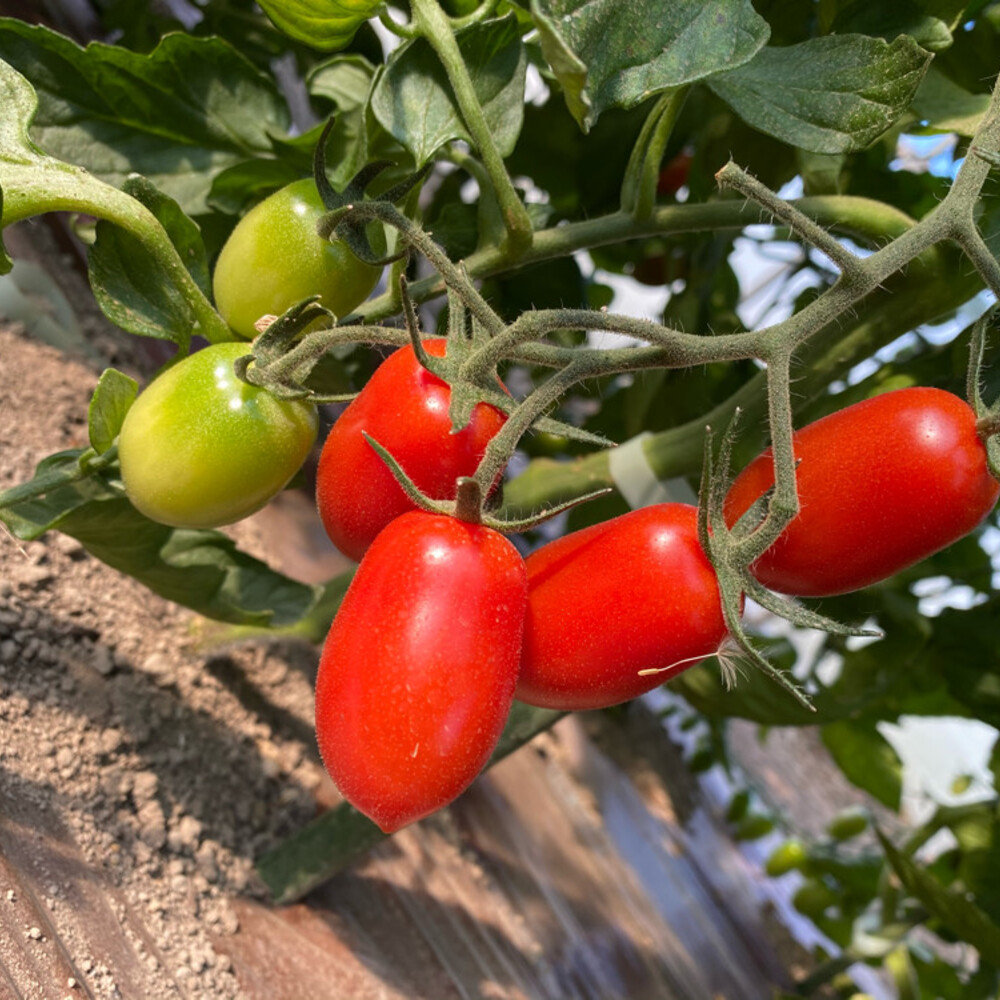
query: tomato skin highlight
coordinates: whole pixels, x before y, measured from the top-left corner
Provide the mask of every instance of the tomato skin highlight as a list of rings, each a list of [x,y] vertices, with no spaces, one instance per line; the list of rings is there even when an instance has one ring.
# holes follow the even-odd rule
[[[490,528],[420,511],[401,515],[380,534],[361,563],[333,623],[321,655],[316,688],[316,727],[319,750],[329,773],[345,798],[389,833],[444,806],[462,792],[482,770],[499,739],[512,702],[519,661],[526,602],[526,574],[523,560],[510,541]]]
[[[985,448],[977,434],[975,413],[961,398],[930,386],[894,390],[842,409],[794,433],[800,511],[775,543],[752,565],[752,573],[766,586],[778,592],[810,597],[829,596],[853,591],[887,578],[956,541],[979,525],[996,504],[1000,486],[989,473]],[[739,474],[725,499],[725,519],[730,526],[775,483],[770,447]]]
[[[285,186],[256,205],[238,222],[220,252],[213,275],[213,292],[218,310],[232,329],[249,340],[257,334],[254,324],[262,315],[278,315],[305,298],[318,294],[322,305],[339,317],[346,316],[372,292],[382,271],[359,260],[341,240],[325,241],[316,232],[316,223],[327,212],[312,177]]]
[[[601,709],[641,695],[716,652],[727,634],[716,575],[698,540],[696,507],[668,502],[643,508],[563,537],[540,548],[526,559],[529,587],[521,670],[515,697],[532,705],[563,710]],[[657,674],[640,676],[640,669],[668,668]]]
[[[328,535],[342,553],[359,561],[380,531],[394,518],[416,509],[364,435],[364,431],[393,455],[418,487],[432,499],[454,499],[458,477],[473,475],[490,440],[501,428],[507,416],[495,407],[480,402],[475,408],[468,426],[453,435],[449,416],[450,386],[421,366],[411,346],[404,346],[386,358],[363,389],[338,418],[324,443],[317,471],[317,507]],[[444,356],[446,340],[437,338],[423,342],[427,352],[435,356]]]
[[[126,492],[132,504],[150,519],[179,528],[211,528],[237,521],[260,509],[285,486],[306,459],[317,437],[318,421],[316,409],[310,402],[280,400],[265,390],[238,380],[233,370],[234,361],[248,353],[248,344],[231,342],[209,346],[185,358],[156,378],[138,397],[126,415],[118,442],[120,465]]]

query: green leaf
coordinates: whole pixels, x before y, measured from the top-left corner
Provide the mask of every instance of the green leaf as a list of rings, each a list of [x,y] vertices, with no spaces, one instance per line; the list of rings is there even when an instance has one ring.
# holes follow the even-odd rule
[[[88,408],[88,423],[90,444],[98,454],[102,454],[111,447],[120,430],[126,414],[137,396],[138,384],[134,379],[113,368],[108,368],[101,375],[96,386]]]
[[[876,729],[874,721],[863,719],[846,719],[825,725],[822,729],[822,740],[847,778],[858,787],[862,788],[891,809],[899,809],[902,787],[902,765],[895,751]]]
[[[162,265],[139,239],[107,221],[99,220],[96,227],[96,240],[88,252],[89,278],[98,304],[109,319],[123,329],[135,334],[173,341],[186,351],[197,319],[189,301],[173,282],[165,279]],[[150,210],[161,224],[177,250],[189,273],[205,295],[209,295],[209,272],[206,254],[197,225],[183,213],[178,204],[144,178],[134,175],[125,182],[123,190]]]
[[[881,37],[890,42],[900,34],[907,34],[925,49],[936,52],[950,47],[953,41],[952,30],[956,25],[965,3],[936,3],[930,0],[895,0],[890,4],[874,4],[869,0],[850,0],[839,7],[831,29],[832,33],[841,34],[855,33]]]
[[[228,215],[240,215],[253,203],[302,177],[304,173],[286,160],[256,158],[243,161],[225,169],[215,176],[206,199],[211,208]]]
[[[975,134],[988,108],[990,100],[988,95],[970,93],[932,66],[922,81],[912,104],[914,113],[926,123],[925,130],[934,132],[957,133],[968,138]]]
[[[769,27],[746,0],[531,0],[531,10],[544,54],[562,86],[567,105],[581,128],[588,132],[602,112],[612,107],[631,108],[665,89],[682,86],[722,71],[733,69],[752,59],[769,38]]]
[[[876,829],[876,833],[890,865],[909,893],[916,897],[934,916],[954,932],[960,939],[976,948],[981,958],[994,966],[1000,964],[1000,927],[993,923],[981,909],[963,895],[944,887],[931,875],[898,850],[880,830]]]
[[[124,498],[108,471],[58,486],[39,498],[0,510],[0,518],[19,539],[31,540],[54,528],[77,539],[95,558],[135,578],[155,593],[213,619],[237,624],[276,627],[294,624],[302,619],[318,600],[320,590],[289,579],[238,549],[232,539],[218,531],[169,528],[145,518]],[[50,456],[36,468],[36,478],[76,467],[83,452],[72,451]]]
[[[425,40],[417,39],[400,47],[390,56],[384,72],[377,79],[371,96],[371,107],[377,121],[411,152],[419,168],[428,162],[442,145],[457,138],[471,142],[440,59]],[[527,61],[516,18],[512,15],[475,25],[459,33],[456,37],[486,119],[501,155],[508,156],[515,146],[523,121],[524,84]]]
[[[866,148],[907,110],[932,57],[905,34],[891,43],[861,35],[833,35],[815,38],[801,44],[764,49],[749,64],[712,78],[708,85],[750,125],[789,144],[822,154],[851,152]]]
[[[147,55],[96,42],[84,49],[59,33],[7,18],[0,19],[0,51],[10,65],[36,84],[38,108],[30,134],[50,155],[81,166],[118,188],[133,171],[142,174],[179,203],[188,214],[204,213],[212,178],[223,169],[257,154],[270,155],[270,134],[286,132],[289,122],[288,111],[273,82],[229,45],[218,38],[196,38],[180,33],[165,36],[153,52]],[[23,129],[29,116],[6,118],[0,138],[0,148],[9,148],[9,132]]]
[[[369,97],[376,74],[375,67],[362,56],[352,55],[337,56],[315,67],[306,78],[307,88],[314,99],[331,102],[335,109],[336,119],[326,149],[327,174],[335,188],[342,189],[369,160],[400,159],[389,147],[392,142],[369,109]]]
[[[258,0],[260,6],[278,29],[291,38],[318,50],[333,51],[347,47],[362,24],[377,13],[383,5],[383,0]]]

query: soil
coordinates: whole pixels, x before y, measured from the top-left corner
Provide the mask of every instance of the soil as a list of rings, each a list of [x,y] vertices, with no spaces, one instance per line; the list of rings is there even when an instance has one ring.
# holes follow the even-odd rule
[[[213,936],[236,929],[237,919],[227,900],[232,894],[264,895],[254,878],[252,859],[316,813],[316,790],[326,780],[313,745],[311,720],[315,648],[302,643],[268,640],[206,646],[195,617],[93,559],[72,539],[54,532],[26,544],[5,533],[0,540],[0,792],[8,818],[14,803],[28,804],[66,830],[86,863],[103,872],[152,939],[144,946],[148,968],[164,970],[149,1000],[177,996],[177,980],[195,979],[198,997],[232,997],[238,993],[226,956],[213,950]],[[48,452],[86,444],[85,412],[95,372],[10,329],[0,329],[5,384],[0,389],[0,488],[28,479],[36,462]],[[73,956],[97,997],[116,997],[115,984],[102,975],[100,963],[83,954]],[[17,891],[0,884],[0,906],[18,909]],[[55,882],[46,903],[52,911],[68,905]],[[40,950],[52,945],[29,924],[24,931]]]

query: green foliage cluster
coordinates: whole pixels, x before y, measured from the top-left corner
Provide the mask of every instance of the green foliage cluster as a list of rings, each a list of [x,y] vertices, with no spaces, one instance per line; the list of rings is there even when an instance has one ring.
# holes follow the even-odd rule
[[[233,338],[211,303],[210,267],[240,215],[265,195],[310,172],[324,121],[336,116],[326,147],[326,175],[338,191],[376,160],[391,163],[372,185],[376,196],[430,164],[434,181],[407,194],[403,208],[474,281],[496,315],[511,324],[527,310],[600,310],[630,278],[664,287],[662,324],[714,343],[785,315],[800,317],[836,285],[842,265],[831,236],[818,253],[789,215],[718,187],[715,176],[731,159],[769,191],[798,190],[797,211],[862,254],[899,246],[934,215],[972,141],[995,125],[990,96],[1000,50],[1000,3],[983,0],[586,0],[412,0],[408,5],[357,0],[261,0],[269,21],[248,0],[204,1],[199,23],[187,31],[151,5],[99,0],[103,25],[118,41],[80,44],[48,28],[0,18],[0,228],[46,211],[75,211],[98,218],[88,253],[91,283],[102,310],[125,332],[165,339],[186,353],[194,335],[214,342]],[[901,764],[879,727],[907,716],[959,716],[1000,726],[1000,637],[994,567],[982,541],[996,538],[995,514],[981,531],[880,585],[823,602],[822,613],[883,630],[874,644],[830,633],[805,656],[785,639],[765,640],[771,661],[792,671],[809,693],[814,712],[756,676],[727,691],[714,663],[693,668],[671,683],[715,733],[698,766],[725,759],[725,721],[744,717],[765,727],[815,725],[846,777],[890,809],[900,808]],[[992,761],[994,793],[967,807],[942,807],[901,846],[878,832],[861,852],[837,837],[792,852],[812,891],[816,922],[844,953],[823,969],[838,977],[847,959],[884,965],[907,997],[995,996],[1000,978],[1000,750]],[[113,440],[136,389],[110,374],[94,394],[90,449],[46,458],[35,482],[3,495],[0,518],[21,539],[60,529],[97,556],[160,593],[221,621],[321,637],[347,581],[304,587],[242,553],[221,533],[168,528],[144,519],[121,494]],[[796,425],[892,387],[923,383],[964,393],[970,324],[999,284],[1000,215],[990,182],[965,205],[983,240],[929,240],[900,254],[874,285],[812,326],[793,351],[790,402]],[[741,466],[768,438],[767,395],[760,362],[745,353],[727,360],[600,372],[562,396],[556,416],[595,439],[623,442],[644,433],[644,458],[658,480],[695,482],[702,468],[705,424],[721,429],[738,405],[745,415],[733,458]],[[527,468],[507,484],[506,508],[523,513],[605,485],[615,493],[571,512],[570,526],[582,526],[627,509],[606,450],[548,432],[523,439]],[[261,867],[278,894],[291,899],[373,838],[356,815],[340,813]],[[445,289],[404,260],[393,264],[389,287],[345,321],[368,325],[401,313],[397,279],[408,272],[413,302],[435,301]],[[776,264],[755,306],[735,254],[751,245]],[[365,363],[339,347],[324,357],[324,378],[342,388],[356,383]],[[942,580],[972,599],[928,615],[917,584]],[[928,946],[927,933],[976,948],[975,973]],[[501,750],[518,745],[554,716],[519,710]],[[681,155],[691,168],[680,190],[657,191],[660,170]],[[913,167],[900,162],[900,149],[936,141],[944,152]],[[529,385],[545,371],[527,351],[507,373]],[[951,830],[953,847],[928,860],[919,849],[941,829]],[[561,350],[586,343],[583,323],[549,338]],[[981,388],[988,402],[1000,393],[997,368],[986,363]],[[739,835],[755,836],[773,825],[754,814]],[[371,25],[375,18],[400,44],[385,48]],[[0,273],[11,265],[0,243]]]

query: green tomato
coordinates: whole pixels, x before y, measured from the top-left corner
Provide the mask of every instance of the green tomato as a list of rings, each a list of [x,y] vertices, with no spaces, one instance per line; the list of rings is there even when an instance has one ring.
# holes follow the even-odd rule
[[[235,522],[261,508],[288,483],[310,452],[317,435],[317,410],[310,402],[282,400],[235,377],[233,362],[248,352],[246,343],[227,343],[210,346],[182,360],[153,381],[128,411],[119,436],[119,459],[126,492],[133,505],[150,519],[180,528],[208,528]]]
[[[853,838],[867,829],[870,819],[870,815],[867,810],[862,807],[856,807],[843,810],[828,824],[827,831],[832,838],[839,841],[843,841]]]
[[[346,316],[372,292],[382,270],[359,261],[342,241],[329,242],[318,237],[316,223],[327,211],[311,177],[288,184],[256,205],[239,221],[220,252],[214,272],[213,291],[219,312],[234,331],[251,340],[256,334],[255,323],[262,315],[280,315],[292,305],[313,295],[320,295],[320,303],[339,317]]]
[[[770,877],[779,877],[793,870],[800,870],[809,861],[805,847],[799,840],[789,839],[774,850],[765,863],[765,870]]]

